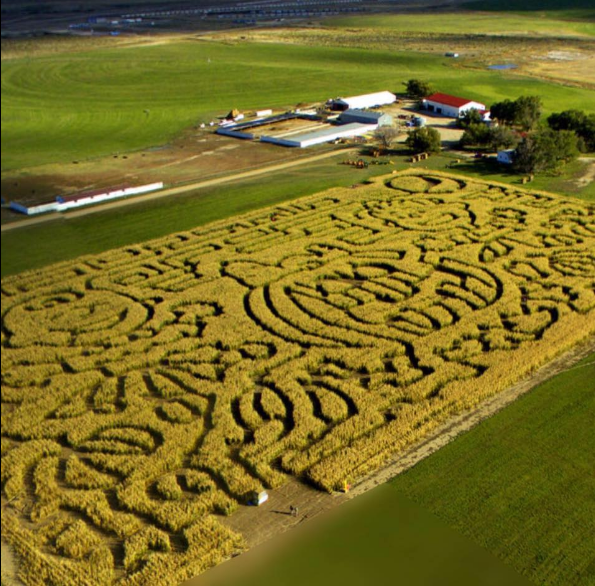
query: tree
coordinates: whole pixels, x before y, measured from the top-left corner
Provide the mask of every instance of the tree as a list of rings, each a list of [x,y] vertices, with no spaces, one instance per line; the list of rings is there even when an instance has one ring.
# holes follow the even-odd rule
[[[541,98],[537,96],[522,96],[515,101],[515,113],[514,124],[525,130],[529,130],[535,127],[541,116]]]
[[[434,153],[440,152],[441,148],[441,138],[440,134],[436,129],[429,127],[423,127],[409,131],[405,143],[415,153],[419,153],[423,152]]]
[[[486,146],[490,144],[491,136],[491,132],[489,127],[482,123],[474,123],[469,125],[463,134],[460,140],[460,144],[462,147],[471,146]]]
[[[573,131],[565,130],[558,131],[548,128],[527,135],[517,147],[513,167],[518,172],[529,173],[552,170],[561,165],[574,159],[579,155],[578,144],[578,137]]]
[[[390,126],[382,126],[377,129],[374,134],[375,139],[384,147],[388,149],[397,139],[400,134],[399,129],[394,126]]]
[[[464,129],[468,128],[471,124],[480,124],[484,121],[482,115],[479,110],[473,108],[463,112],[463,113],[457,122],[459,127]]]
[[[506,100],[493,104],[490,109],[491,111],[491,118],[503,124],[518,126],[525,130],[530,130],[536,125],[540,118],[541,114],[541,99],[537,96],[523,96],[514,101]]]
[[[504,100],[505,101],[495,103],[490,107],[491,118],[498,121],[499,123],[513,125],[515,120],[515,102],[508,99]]]
[[[495,151],[503,149],[515,148],[519,142],[519,136],[511,129],[505,126],[492,126],[490,129],[490,133],[489,146]]]
[[[595,114],[588,115],[579,110],[568,110],[550,115],[547,120],[549,127],[555,130],[570,130],[575,132],[581,140],[579,146],[582,146],[581,150],[588,151],[595,151]]]
[[[411,79],[406,82],[404,82],[406,86],[406,93],[409,98],[414,99],[421,99],[426,97],[433,93],[433,88],[429,83],[422,80],[416,79]]]

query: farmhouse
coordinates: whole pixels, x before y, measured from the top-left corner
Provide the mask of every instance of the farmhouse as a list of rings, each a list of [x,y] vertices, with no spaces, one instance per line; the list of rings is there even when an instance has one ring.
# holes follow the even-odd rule
[[[342,112],[338,119],[339,123],[351,123],[374,124],[378,126],[386,126],[392,124],[392,117],[389,115],[384,113],[358,109],[349,109],[343,112]]]
[[[422,100],[423,108],[429,111],[446,116],[457,118],[461,117],[467,110],[475,109],[481,112],[484,116],[488,113],[484,104],[464,98],[441,93],[435,93]]]
[[[379,92],[344,98],[337,98],[329,101],[327,104],[332,110],[337,110],[344,111],[350,109],[361,109],[377,107],[378,106],[391,104],[396,101],[396,96],[387,90]]]
[[[498,151],[497,156],[497,160],[499,163],[511,165],[514,161],[515,153],[515,149],[506,149]]]

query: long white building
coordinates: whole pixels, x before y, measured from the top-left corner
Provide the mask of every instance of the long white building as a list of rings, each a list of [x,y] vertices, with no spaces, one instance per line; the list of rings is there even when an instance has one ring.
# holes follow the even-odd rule
[[[343,138],[349,138],[357,136],[362,136],[377,129],[379,124],[349,123],[327,127],[317,131],[293,135],[286,137],[264,136],[259,137],[261,142],[266,142],[283,146],[303,148],[332,141]]]
[[[379,92],[343,98],[337,98],[329,101],[329,105],[333,110],[362,109],[371,108],[379,106],[391,104],[396,101],[396,96],[392,93],[388,91]]]
[[[164,185],[162,181],[138,186],[130,186],[126,185],[103,189],[82,192],[67,196],[57,196],[54,201],[46,202],[39,204],[29,205],[11,200],[9,207],[13,210],[28,215],[35,215],[48,212],[61,212],[70,209],[87,205],[94,204],[113,199],[146,193],[157,190],[162,189]]]

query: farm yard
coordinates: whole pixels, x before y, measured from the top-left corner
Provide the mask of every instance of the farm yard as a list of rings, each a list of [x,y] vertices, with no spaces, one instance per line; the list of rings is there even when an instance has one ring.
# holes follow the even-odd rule
[[[554,112],[560,105],[592,111],[592,89],[566,86],[506,72],[461,67],[450,58],[426,52],[393,50],[400,44],[391,41],[390,47],[370,48],[333,46],[313,37],[286,43],[283,31],[272,31],[266,42],[250,42],[256,33],[250,33],[245,41],[224,36],[219,40],[167,38],[146,46],[100,48],[74,53],[68,51],[25,58],[17,51],[12,57],[10,44],[3,48],[2,73],[3,125],[2,178],[18,177],[20,171],[34,172],[36,166],[59,162],[66,167],[97,157],[142,150],[171,142],[183,131],[233,108],[244,110],[262,107],[287,108],[297,100],[313,103],[338,95],[349,95],[384,89],[403,90],[402,82],[414,76],[430,79],[445,92],[468,96],[488,104],[513,96],[530,94],[542,96],[546,113]]]
[[[595,212],[594,204],[507,185],[421,169],[380,177],[357,189],[339,188],[156,240],[2,279],[2,432],[3,532],[22,561],[22,569],[29,584],[176,584],[242,549],[242,538],[219,521],[264,488],[275,490],[292,477],[332,493],[378,467],[391,455],[415,443],[452,416],[477,405],[595,332]]]

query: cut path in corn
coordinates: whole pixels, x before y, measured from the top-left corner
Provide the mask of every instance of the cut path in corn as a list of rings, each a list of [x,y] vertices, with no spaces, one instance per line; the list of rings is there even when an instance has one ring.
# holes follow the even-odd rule
[[[535,387],[558,374],[572,368],[575,364],[595,350],[595,337],[563,354],[497,395],[483,402],[479,407],[451,418],[420,442],[389,460],[378,470],[356,481],[347,493],[324,493],[294,479],[278,489],[269,492],[269,500],[259,507],[242,506],[231,516],[222,519],[222,523],[244,536],[248,550],[267,541],[272,546],[273,538],[293,527],[317,516],[386,482],[415,465],[482,421],[492,416]],[[185,582],[183,586],[207,586],[215,579],[219,585],[226,572],[230,579],[237,578],[240,560],[233,559]],[[293,517],[289,511],[292,506],[298,508],[298,515]],[[259,549],[259,555],[268,555],[265,547]]]

